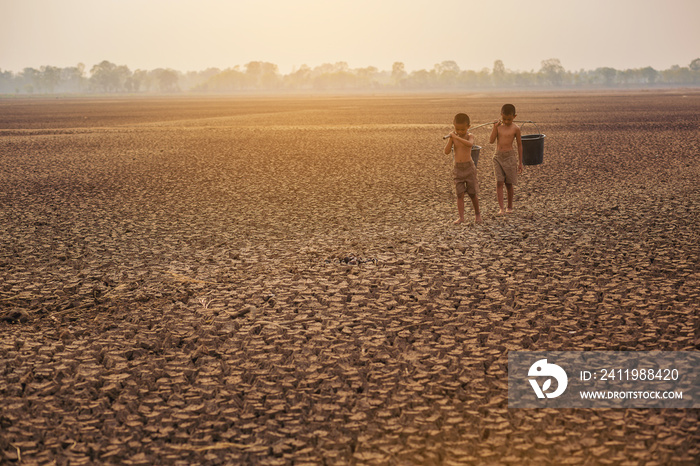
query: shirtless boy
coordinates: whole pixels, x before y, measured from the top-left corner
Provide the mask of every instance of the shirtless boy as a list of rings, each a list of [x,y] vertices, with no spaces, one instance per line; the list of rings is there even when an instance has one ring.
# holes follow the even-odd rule
[[[453,173],[457,196],[457,202],[459,217],[454,223],[459,224],[464,222],[464,197],[465,191],[469,196],[473,204],[475,215],[475,223],[482,223],[479,207],[478,194],[478,184],[476,171],[476,167],[471,156],[471,150],[474,143],[474,136],[467,132],[471,122],[467,114],[460,113],[455,116],[453,121],[454,131],[450,133],[447,143],[444,149],[444,154],[449,155],[454,148],[454,166]]]
[[[498,215],[504,215],[503,187],[504,183],[507,191],[507,208],[504,213],[511,213],[513,209],[513,202],[514,186],[517,182],[518,174],[523,172],[523,152],[520,128],[512,122],[516,116],[515,106],[506,103],[501,110],[501,119],[495,121],[489,141],[490,145],[497,141],[497,147],[493,158],[494,168],[497,184],[497,198],[500,209]],[[513,149],[513,140],[517,141],[518,154]]]

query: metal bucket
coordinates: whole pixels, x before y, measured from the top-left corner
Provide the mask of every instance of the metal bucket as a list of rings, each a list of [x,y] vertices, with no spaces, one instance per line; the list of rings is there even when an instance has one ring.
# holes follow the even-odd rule
[[[522,135],[521,137],[523,149],[523,165],[535,165],[542,164],[543,162],[544,143],[545,135],[540,132],[536,125],[534,126],[537,128],[538,134],[532,134]],[[525,123],[535,123],[529,121]]]
[[[535,165],[542,164],[543,162],[544,141],[545,135],[543,134],[530,134],[521,136],[523,149],[523,165]]]
[[[481,146],[475,145],[473,145],[471,151],[471,157],[474,162],[475,165],[478,165],[478,163],[480,152]]]

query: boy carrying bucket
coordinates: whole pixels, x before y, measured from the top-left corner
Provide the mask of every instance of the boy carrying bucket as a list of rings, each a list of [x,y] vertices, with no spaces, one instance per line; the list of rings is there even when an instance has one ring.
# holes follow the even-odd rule
[[[514,186],[517,182],[518,174],[523,172],[523,151],[520,128],[512,122],[516,116],[515,107],[511,104],[504,104],[501,110],[501,119],[495,121],[489,142],[492,144],[497,141],[497,147],[493,158],[494,168],[497,184],[497,198],[500,209],[498,215],[504,215],[503,187],[504,183],[507,191],[507,208],[504,213],[511,213],[513,209],[513,202]],[[513,148],[513,140],[517,141],[518,155]]]
[[[470,125],[470,120],[467,114],[459,113],[453,119],[454,131],[450,133],[447,143],[444,149],[444,154],[449,155],[454,147],[454,167],[453,172],[456,189],[459,218],[453,224],[459,224],[464,222],[464,197],[465,191],[469,196],[473,205],[475,213],[475,222],[478,224],[482,223],[479,206],[478,195],[478,183],[477,179],[476,166],[471,156],[471,151],[474,144],[474,136],[467,131]]]

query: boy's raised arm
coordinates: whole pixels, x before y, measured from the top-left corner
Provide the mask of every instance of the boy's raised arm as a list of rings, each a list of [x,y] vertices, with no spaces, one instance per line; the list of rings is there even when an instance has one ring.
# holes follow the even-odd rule
[[[449,155],[451,153],[453,144],[452,138],[448,138],[447,141],[444,151],[445,155]]]
[[[498,133],[498,129],[496,129],[500,126],[500,122],[499,120],[495,120],[493,124],[493,127],[492,132],[490,136],[489,143],[492,144],[497,141]]]
[[[451,132],[453,133],[450,133],[450,140],[453,141],[458,142],[470,148],[474,145],[474,137],[471,133],[467,135],[467,139],[459,137],[455,132]]]

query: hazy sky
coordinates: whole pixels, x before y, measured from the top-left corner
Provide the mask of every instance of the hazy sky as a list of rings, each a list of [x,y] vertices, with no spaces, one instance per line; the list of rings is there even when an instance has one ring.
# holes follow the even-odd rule
[[[500,58],[508,70],[539,70],[542,59],[559,58],[566,70],[591,69],[606,66],[622,69],[650,66],[662,70],[674,65],[686,66],[700,55],[700,0],[505,0],[491,1],[443,0],[0,0],[0,69],[16,71],[42,65],[71,66],[81,62],[88,68],[104,59],[134,69],[172,68],[183,71],[230,67],[258,60],[276,63],[284,74],[303,64],[314,67],[324,63],[347,62],[351,68],[371,66],[390,71],[393,61],[403,61],[407,70],[429,69],[443,60],[455,60],[461,69],[480,70]]]

